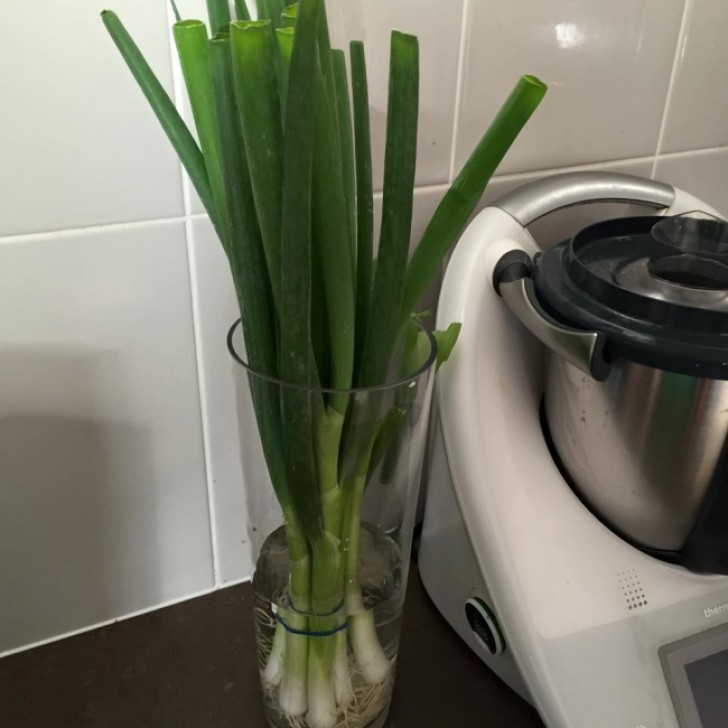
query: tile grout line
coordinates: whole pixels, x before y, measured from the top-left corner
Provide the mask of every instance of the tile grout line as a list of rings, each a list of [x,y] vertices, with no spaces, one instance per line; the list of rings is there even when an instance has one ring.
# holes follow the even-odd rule
[[[678,39],[673,60],[663,114],[659,131],[652,169],[651,176],[654,179],[657,172],[658,163],[662,152],[669,114],[672,103],[674,89],[681,57],[687,39],[686,32],[688,23],[692,8],[693,0],[685,0],[679,31]]]
[[[207,219],[206,212],[186,212],[181,216],[174,216],[131,221],[34,232],[0,235],[0,245],[57,239],[144,228]],[[621,159],[595,161],[561,167],[554,167],[521,171],[500,175],[494,175],[493,179],[504,180],[515,180],[541,174],[584,169],[606,166],[617,166],[633,162],[654,161],[655,154]],[[728,144],[663,153],[659,155],[661,160],[704,155],[728,151]],[[445,191],[449,188],[449,181],[431,183],[415,186],[415,193]],[[183,172],[183,188],[186,202],[189,195],[189,184],[186,176]],[[373,193],[381,198],[382,190]]]
[[[494,175],[492,179],[502,181],[515,181],[532,177],[563,172],[617,168],[628,164],[654,161],[655,154],[648,154],[640,156],[592,161],[569,165],[541,168]],[[728,145],[719,146],[665,153],[661,155],[661,159],[670,159],[684,157],[707,155],[717,152],[723,152],[728,151]],[[449,188],[451,183],[445,181],[415,186],[415,193],[446,192]],[[381,199],[383,192],[379,190],[374,192],[375,198]]]
[[[448,182],[444,182],[440,183],[423,185],[416,185],[413,190],[415,196],[421,193],[440,192],[444,193],[448,190],[450,186]],[[381,201],[383,197],[383,190],[373,192],[374,199],[377,201]]]
[[[200,425],[202,440],[210,531],[210,542],[215,589],[222,585],[219,570],[217,520],[213,484],[208,418],[208,398],[204,375],[205,371],[201,335],[200,305],[198,291],[198,274],[194,256],[193,242],[194,238],[193,216],[187,215],[185,222],[191,307],[192,311],[193,336],[195,347],[196,374],[198,386],[198,396],[200,411]],[[185,207],[189,209],[190,199],[190,186],[185,174],[183,185],[185,196]]]
[[[470,0],[463,0],[463,11],[460,36],[460,42],[456,85],[455,106],[453,115],[452,142],[448,177],[450,184],[454,180],[459,136],[459,130],[463,92],[464,73],[467,35],[468,27],[468,19]]]
[[[207,412],[208,399],[204,375],[205,371],[201,337],[200,305],[198,291],[198,273],[195,261],[193,244],[194,238],[193,222],[195,217],[191,212],[191,190],[189,180],[181,163],[179,164],[182,181],[185,233],[192,319],[192,330],[195,349],[195,365],[198,390],[198,401],[200,409],[200,425],[203,453],[210,534],[210,544],[214,589],[220,588],[221,582],[219,571],[217,521],[213,485]],[[173,37],[170,31],[169,38],[175,105],[179,107],[183,97],[183,82],[175,54]],[[171,27],[174,22],[171,3],[167,3],[167,16]]]
[[[728,146],[721,146],[711,147],[664,153],[660,154],[660,160],[671,159],[676,159],[693,156],[704,156],[719,152],[724,152],[728,150]]]
[[[651,162],[655,159],[653,154],[639,157],[632,157],[624,159],[607,160],[557,167],[552,167],[494,176],[492,180],[505,181],[516,181],[524,179],[528,179],[534,176],[544,176],[573,171],[586,171],[598,169],[611,169],[633,163],[646,162]]]
[[[83,236],[92,235],[108,231],[112,232],[128,230],[133,230],[150,226],[158,226],[184,222],[185,216],[174,216],[167,218],[154,218],[154,219],[92,225],[75,228],[69,228],[58,230],[41,231],[25,233],[12,234],[0,236],[0,245],[4,244],[19,243],[43,240],[61,239],[76,236]]]

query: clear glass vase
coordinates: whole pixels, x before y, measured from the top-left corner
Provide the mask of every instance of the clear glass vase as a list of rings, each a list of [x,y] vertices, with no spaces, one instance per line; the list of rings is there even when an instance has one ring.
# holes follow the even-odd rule
[[[246,363],[240,322],[231,329],[227,344],[235,361],[241,448],[255,569],[253,580],[258,657],[267,721],[277,728],[377,728],[385,723],[391,699],[409,562],[436,361],[436,343],[431,334],[420,328],[392,359],[390,381],[378,387],[338,391],[293,386],[253,371]]]

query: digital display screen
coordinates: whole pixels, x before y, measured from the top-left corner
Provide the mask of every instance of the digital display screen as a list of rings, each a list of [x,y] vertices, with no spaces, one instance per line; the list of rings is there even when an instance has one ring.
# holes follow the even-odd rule
[[[724,624],[664,646],[658,650],[680,728],[728,728],[728,624]]]
[[[726,728],[728,724],[728,651],[724,651],[685,665],[685,668],[695,703],[703,728]]]

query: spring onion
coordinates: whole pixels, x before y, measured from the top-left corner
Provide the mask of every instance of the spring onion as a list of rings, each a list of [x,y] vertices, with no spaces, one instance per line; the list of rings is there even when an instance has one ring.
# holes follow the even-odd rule
[[[194,118],[198,144],[118,17],[111,10],[101,13],[105,25],[182,162],[209,215],[227,255],[240,307],[248,361],[253,370],[296,386],[276,387],[261,378],[250,377],[252,399],[267,467],[284,515],[290,567],[287,603],[280,605],[276,630],[261,675],[267,690],[276,691],[280,710],[295,725],[330,728],[356,714],[357,699],[352,683],[352,664],[374,689],[391,678],[392,664],[379,643],[373,611],[366,607],[358,580],[362,500],[375,467],[387,475],[396,459],[414,391],[398,393],[396,406],[382,415],[373,396],[362,405],[352,388],[384,384],[398,342],[403,350],[403,374],[418,368],[425,343],[412,323],[417,301],[473,211],[491,175],[543,97],[546,87],[532,76],[522,78],[444,198],[413,255],[409,257],[416,156],[420,57],[417,38],[397,31],[392,33],[382,223],[377,259],[373,252],[372,160],[366,62],[362,42],[351,43],[349,76],[344,52],[331,47],[324,0],[302,0],[287,6],[283,0],[257,0],[258,20],[251,21],[245,0],[235,0],[235,20],[227,0],[207,0],[208,22],[177,19],[173,31]],[[440,366],[455,344],[460,325],[437,333]]]

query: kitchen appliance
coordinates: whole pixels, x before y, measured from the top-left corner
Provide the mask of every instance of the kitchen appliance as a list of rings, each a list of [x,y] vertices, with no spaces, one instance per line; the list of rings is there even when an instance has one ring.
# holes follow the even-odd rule
[[[690,194],[658,182],[612,173],[573,173],[533,182],[503,197],[473,220],[454,252],[443,283],[437,325],[462,322],[460,340],[438,380],[439,417],[434,431],[427,504],[419,557],[422,581],[437,607],[483,661],[536,708],[549,728],[725,728],[728,724],[728,381],[728,282],[724,277],[726,227],[717,212]],[[625,201],[655,208],[655,214],[593,225],[542,256],[526,226],[557,209],[596,201]]]

